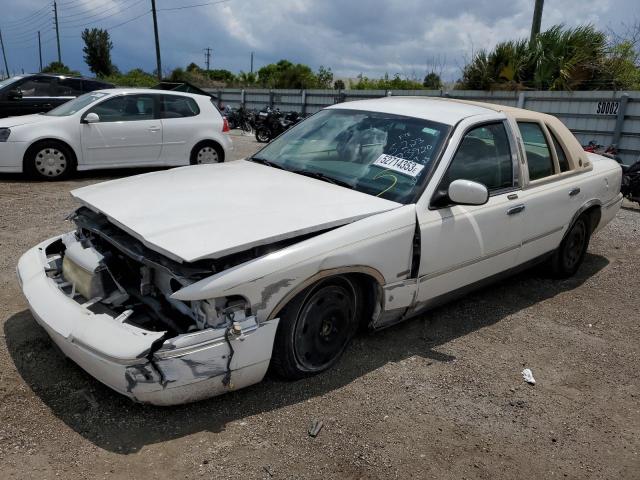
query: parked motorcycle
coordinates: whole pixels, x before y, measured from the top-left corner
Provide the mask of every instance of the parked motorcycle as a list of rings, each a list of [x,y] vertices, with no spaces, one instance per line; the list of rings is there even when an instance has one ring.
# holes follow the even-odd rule
[[[267,143],[300,121],[302,118],[298,112],[292,111],[283,115],[278,108],[267,107],[258,113],[255,122],[255,132],[256,140],[263,143]]]
[[[630,165],[624,165],[618,155],[617,149],[613,146],[605,147],[594,141],[590,141],[589,144],[583,147],[585,151],[599,154],[616,160],[621,165],[623,176],[622,175],[621,192],[624,197],[633,202],[640,204],[640,159]]]
[[[253,129],[252,125],[253,121],[252,118],[253,116],[251,112],[247,110],[244,106],[242,106],[236,109],[229,109],[225,111],[225,115],[227,119],[230,129],[234,129],[239,128],[245,133],[251,133]]]

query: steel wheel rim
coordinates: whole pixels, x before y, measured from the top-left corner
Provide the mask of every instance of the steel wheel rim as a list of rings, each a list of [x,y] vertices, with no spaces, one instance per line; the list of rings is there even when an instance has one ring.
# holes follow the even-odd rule
[[[571,269],[578,263],[582,255],[584,249],[586,238],[586,226],[584,222],[580,221],[574,225],[567,239],[565,251],[565,264],[567,268]]]
[[[219,163],[219,157],[217,151],[213,147],[209,146],[205,146],[198,151],[197,158],[197,164],[204,164]]]
[[[294,333],[294,353],[299,364],[308,371],[322,371],[335,362],[345,348],[351,337],[356,314],[355,299],[346,288],[339,285],[329,285],[314,291],[305,302],[299,313]]]
[[[66,171],[68,162],[65,155],[57,148],[44,148],[37,153],[35,157],[35,165],[36,169],[41,175],[52,178],[62,175]]]

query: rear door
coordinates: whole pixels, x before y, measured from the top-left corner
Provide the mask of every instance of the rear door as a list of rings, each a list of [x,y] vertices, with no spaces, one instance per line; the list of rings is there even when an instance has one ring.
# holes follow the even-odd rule
[[[190,149],[195,145],[194,135],[197,135],[201,112],[196,100],[188,96],[166,94],[168,95],[160,95],[160,113],[163,132],[163,143],[161,155],[161,162],[166,165],[186,165],[190,163]],[[211,129],[215,128],[212,123]]]
[[[160,163],[159,159],[162,146],[162,127],[158,110],[159,96],[154,94],[115,95],[93,107],[84,114],[95,113],[100,117],[100,122],[88,124],[84,122],[81,126],[81,137],[84,163],[95,167],[102,166],[107,167],[156,165]]]
[[[562,171],[568,170],[566,155],[563,150],[556,151],[552,135],[543,122],[529,121],[517,121],[518,126],[527,163],[525,174],[527,184],[522,193],[522,201],[525,206],[524,219],[523,243],[519,263],[532,260],[557,248],[574,214],[581,205],[583,194],[576,185],[577,181],[576,176],[561,176]],[[557,148],[562,149],[560,143],[556,141]]]
[[[444,203],[432,204],[426,211],[417,211],[421,237],[421,257],[419,269],[418,302],[424,302],[492,276],[515,266],[520,248],[523,225],[517,158],[514,141],[506,121],[493,121],[470,127],[465,133],[460,144],[436,190],[446,192],[451,181],[462,179],[476,181],[486,186],[490,194],[488,203],[476,206],[452,205],[445,198]]]

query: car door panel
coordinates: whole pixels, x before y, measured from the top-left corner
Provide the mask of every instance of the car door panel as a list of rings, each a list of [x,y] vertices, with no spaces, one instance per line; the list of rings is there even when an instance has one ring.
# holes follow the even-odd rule
[[[86,113],[97,113],[102,120],[96,123],[82,124],[81,129],[83,160],[85,164],[93,166],[123,166],[154,165],[161,164],[159,159],[162,146],[162,126],[160,120],[155,117],[155,96],[148,94],[126,95],[109,98]]]
[[[556,249],[560,243],[575,213],[582,203],[584,195],[576,185],[576,176],[559,176],[561,170],[558,153],[549,132],[542,122],[518,122],[523,148],[527,161],[527,186],[521,196],[525,207],[522,249],[519,259],[519,264],[535,259]]]
[[[509,269],[516,265],[521,244],[523,228],[522,204],[518,185],[519,171],[515,143],[508,125],[505,121],[494,122],[468,127],[450,164],[440,180],[436,191],[446,191],[450,182],[459,178],[486,184],[491,194],[486,204],[473,206],[459,205],[432,206],[428,209],[417,213],[421,237],[421,253],[418,288],[418,302],[428,302],[435,298]]]
[[[178,95],[162,95],[160,101],[161,121],[163,129],[163,145],[161,155],[161,160],[162,164],[170,166],[175,165],[186,165],[190,163],[190,153],[189,148],[195,144],[193,139],[198,116],[200,114],[200,110],[195,100],[189,97]]]

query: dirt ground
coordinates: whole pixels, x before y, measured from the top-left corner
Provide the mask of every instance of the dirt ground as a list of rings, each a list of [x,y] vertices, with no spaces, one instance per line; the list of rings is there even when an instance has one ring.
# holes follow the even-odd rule
[[[49,479],[113,478],[124,479],[236,478],[240,479],[315,478],[553,479],[640,479],[640,269],[640,210],[627,205],[608,227],[593,237],[586,260],[576,277],[565,281],[548,280],[541,271],[526,272],[388,330],[359,336],[334,370],[296,383],[269,378],[256,386],[207,401],[175,408],[157,408],[138,405],[104,387],[57,351],[27,309],[14,273],[19,255],[37,242],[70,228],[63,218],[74,207],[68,190],[135,172],[122,171],[83,174],[72,180],[58,183],[28,182],[20,176],[0,176],[0,478]],[[235,158],[254,152],[258,145],[249,137],[237,137]],[[520,371],[530,367],[538,383],[534,387],[523,382]],[[325,425],[316,438],[308,436],[309,426],[318,419]]]

